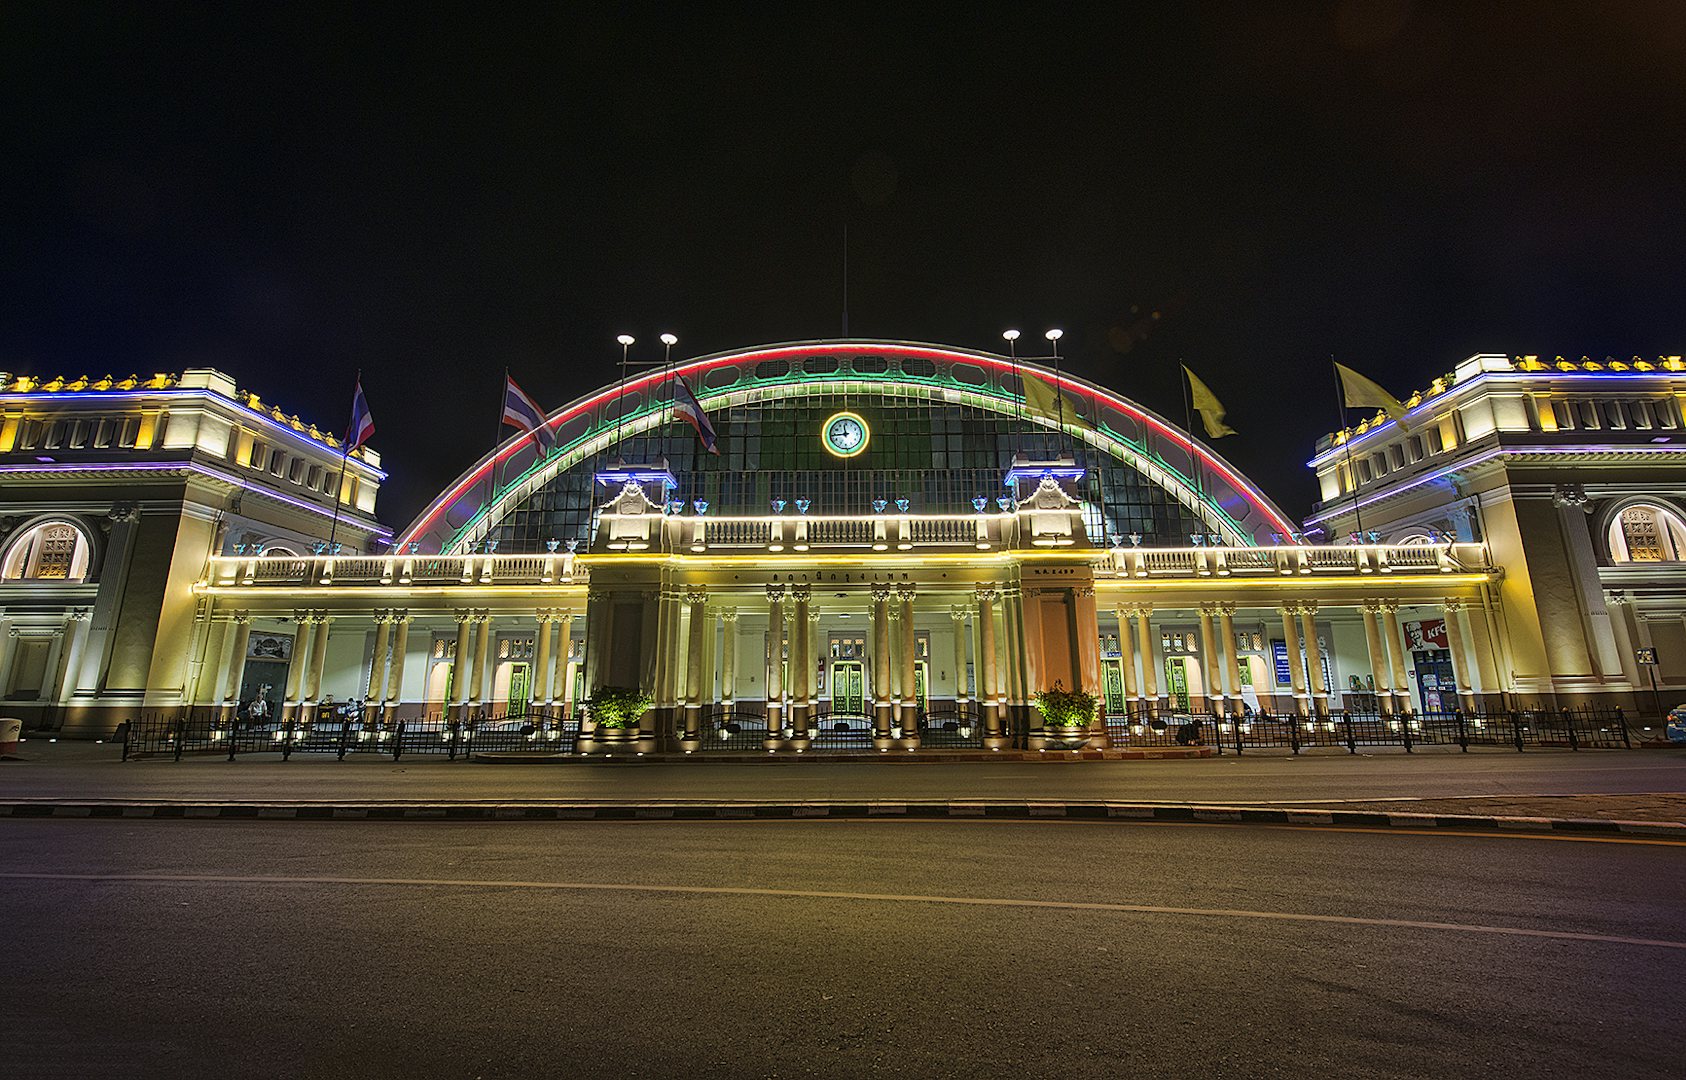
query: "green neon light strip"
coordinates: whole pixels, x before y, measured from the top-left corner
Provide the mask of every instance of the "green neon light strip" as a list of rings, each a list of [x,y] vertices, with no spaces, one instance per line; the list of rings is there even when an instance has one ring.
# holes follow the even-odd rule
[[[706,410],[709,403],[764,389],[812,383],[817,391],[826,383],[836,384],[845,394],[854,383],[910,384],[943,389],[977,400],[962,403],[989,407],[989,403],[1005,404],[1016,412],[1026,404],[1025,399],[990,387],[964,383],[940,372],[934,376],[852,372],[842,378],[839,372],[813,373],[803,371],[758,380],[752,373],[731,385],[697,397]],[[1100,421],[1094,427],[1116,446],[1127,447],[1132,454],[1160,468],[1237,537],[1247,537],[1245,530],[1218,502],[1174,466],[1143,445],[1114,431]],[[605,421],[543,459],[539,459],[512,481],[507,481],[451,538],[441,551],[453,551],[503,500],[535,474],[617,426]],[[640,421],[670,409],[670,401],[652,401],[618,421],[626,438],[656,428],[656,422],[639,428]],[[1091,446],[1083,437],[1083,428],[1068,424],[1064,431]],[[1056,430],[1026,411],[1020,417],[1049,430]],[[571,468],[584,459],[583,451],[578,458],[558,465],[558,470]],[[1103,444],[1099,449],[1107,450],[1115,459],[1132,464]]]

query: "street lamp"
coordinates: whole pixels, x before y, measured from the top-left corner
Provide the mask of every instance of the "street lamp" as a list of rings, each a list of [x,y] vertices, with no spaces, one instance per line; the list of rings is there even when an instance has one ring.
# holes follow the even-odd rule
[[[621,346],[623,353],[620,365],[621,371],[621,377],[616,399],[617,411],[617,419],[615,441],[618,458],[621,445],[622,420],[624,412],[624,395],[629,347],[635,343],[635,338],[627,334],[621,334],[616,339]]]

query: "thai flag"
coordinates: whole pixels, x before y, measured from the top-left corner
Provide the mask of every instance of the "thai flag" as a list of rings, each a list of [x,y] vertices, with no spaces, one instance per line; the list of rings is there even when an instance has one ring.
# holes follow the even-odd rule
[[[346,440],[346,453],[355,450],[364,445],[374,432],[374,424],[359,379],[356,384],[352,414]]]
[[[712,454],[719,454],[717,433],[697,399],[682,376],[674,376],[673,405],[674,412],[685,419],[695,428],[704,448]]]
[[[546,414],[529,395],[524,392],[506,372],[506,390],[503,407],[502,420],[504,424],[519,428],[532,434],[541,452],[549,445],[549,430],[546,423]]]

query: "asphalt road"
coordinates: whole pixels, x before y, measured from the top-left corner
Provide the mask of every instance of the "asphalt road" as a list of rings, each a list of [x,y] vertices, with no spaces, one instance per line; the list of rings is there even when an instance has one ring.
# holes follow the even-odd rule
[[[1281,755],[1133,762],[906,764],[873,763],[545,765],[491,765],[437,761],[392,764],[375,760],[225,760],[214,758],[120,762],[117,747],[86,744],[46,744],[31,739],[24,751],[36,760],[0,763],[0,798],[127,798],[229,800],[594,800],[611,801],[757,799],[784,800],[1096,799],[1248,803],[1482,795],[1686,792],[1686,750],[1484,752]]]
[[[0,821],[0,909],[7,923],[0,991],[6,1013],[0,1075],[8,1078],[705,1076],[1206,1077],[1678,1077],[1686,950],[1686,845],[1417,833],[1061,822],[839,822],[444,824]]]

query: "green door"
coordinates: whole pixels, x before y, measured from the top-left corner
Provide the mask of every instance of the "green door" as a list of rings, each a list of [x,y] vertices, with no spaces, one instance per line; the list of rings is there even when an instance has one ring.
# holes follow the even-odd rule
[[[831,674],[831,694],[832,712],[843,715],[865,715],[863,665],[858,661],[839,661],[833,663]]]
[[[522,662],[511,664],[509,691],[506,715],[518,715],[528,712],[531,698],[531,677],[529,664]]]
[[[1106,713],[1113,715],[1122,715],[1126,710],[1120,662],[1118,659],[1103,660],[1103,678]]]
[[[1186,712],[1189,708],[1189,698],[1186,666],[1187,659],[1183,657],[1170,657],[1165,659],[1166,685],[1171,705],[1175,711]]]

